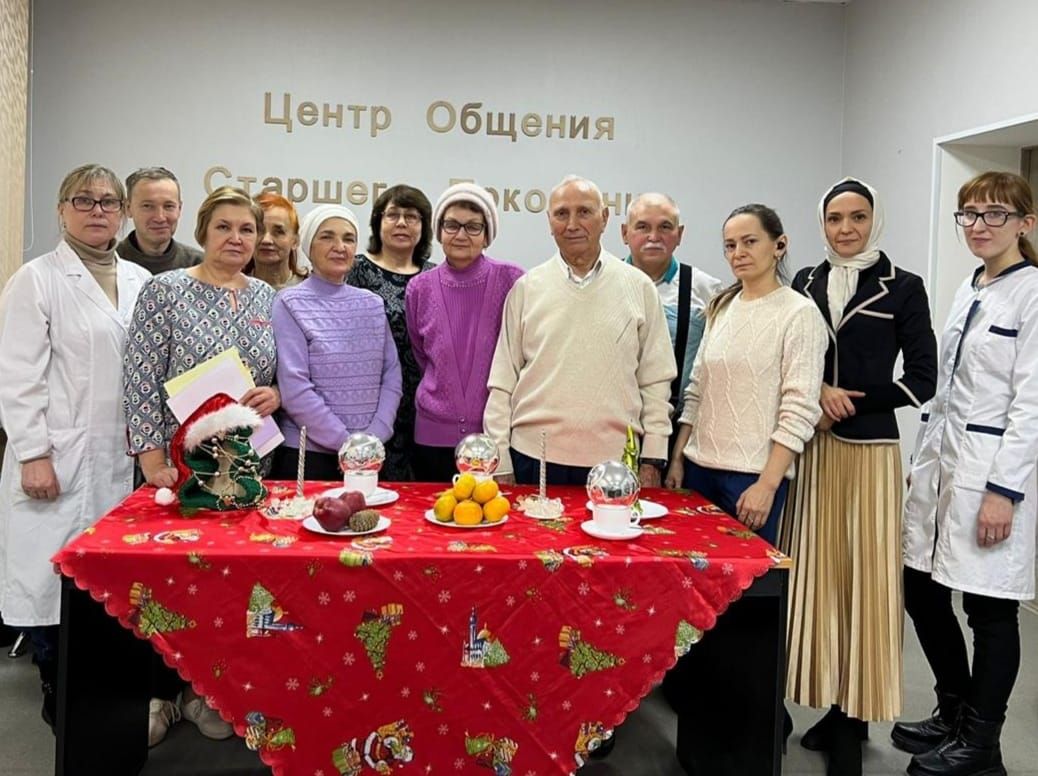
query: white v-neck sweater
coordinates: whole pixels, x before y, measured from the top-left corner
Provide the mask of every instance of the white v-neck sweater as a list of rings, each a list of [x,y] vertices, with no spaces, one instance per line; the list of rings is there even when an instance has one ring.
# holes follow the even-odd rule
[[[645,274],[603,250],[601,272],[583,288],[567,279],[566,265],[558,254],[520,278],[509,293],[488,383],[490,393],[484,416],[484,429],[498,442],[501,459],[499,473],[512,473],[509,446],[531,457],[539,457],[541,430],[547,434],[547,459],[554,463],[584,467],[621,456],[628,424],[642,437],[642,457],[665,459],[670,429],[670,384],[677,373],[665,317],[654,285]]]
[[[812,435],[822,413],[819,401],[827,342],[826,326],[814,302],[787,287],[781,287],[763,297],[747,302],[738,294],[708,326],[701,343],[686,392],[681,424],[692,425],[692,432],[684,451],[685,457],[704,467],[746,473],[759,473],[764,469],[774,441],[800,454]],[[785,476],[792,478],[794,471],[792,465]]]

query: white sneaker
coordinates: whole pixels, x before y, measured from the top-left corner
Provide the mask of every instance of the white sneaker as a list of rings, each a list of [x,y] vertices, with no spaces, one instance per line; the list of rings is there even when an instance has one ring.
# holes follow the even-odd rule
[[[181,713],[184,718],[194,723],[202,734],[210,739],[221,740],[231,737],[234,733],[233,727],[222,719],[218,713],[207,705],[202,697],[198,696],[190,686],[183,690],[181,701]]]
[[[148,742],[149,748],[155,746],[164,739],[170,727],[181,719],[181,711],[175,702],[156,698],[151,698],[149,705],[149,719]]]

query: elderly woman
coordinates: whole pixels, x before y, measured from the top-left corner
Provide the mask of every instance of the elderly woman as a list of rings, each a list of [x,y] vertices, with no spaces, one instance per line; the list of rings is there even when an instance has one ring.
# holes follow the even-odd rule
[[[296,285],[306,278],[308,273],[299,260],[297,253],[299,246],[299,219],[293,204],[283,196],[270,192],[264,192],[254,198],[255,203],[263,210],[263,228],[256,245],[255,253],[243,272],[264,281],[277,290]]]
[[[884,222],[880,195],[865,182],[847,178],[829,188],[818,203],[818,216],[826,258],[821,264],[800,271],[792,287],[813,301],[828,324],[829,340],[820,404],[824,415],[800,462],[789,500],[782,548],[797,561],[791,574],[787,694],[794,702],[830,711],[800,739],[802,747],[828,753],[828,773],[850,776],[862,773],[861,740],[867,736],[867,721],[892,720],[900,713],[902,690],[901,518],[903,483],[896,408],[928,401],[934,393],[937,368],[936,342],[930,322],[928,298],[921,278],[900,268],[880,249]],[[900,355],[903,373],[894,375]]]
[[[54,726],[57,668],[57,626],[60,616],[60,577],[54,574],[49,557],[132,491],[133,465],[126,455],[120,367],[127,329],[137,295],[151,277],[145,269],[116,257],[116,236],[124,219],[124,186],[111,169],[89,164],[70,171],[60,186],[57,208],[63,235],[56,249],[22,266],[9,280],[0,299],[0,415],[9,438],[0,485],[0,605],[6,623],[29,631],[43,686],[43,718]]]
[[[428,260],[432,235],[431,219],[432,209],[427,197],[418,189],[405,185],[396,185],[386,190],[376,201],[372,210],[367,255],[358,255],[354,266],[347,278],[349,285],[373,291],[385,300],[386,313],[397,349],[402,371],[402,395],[396,418],[393,437],[386,446],[386,457],[381,476],[386,481],[406,481],[415,479],[412,469],[415,416],[415,395],[421,375],[409,341],[406,324],[405,293],[408,283],[420,273],[434,267]]]
[[[321,205],[309,213],[301,222],[302,249],[314,268],[309,278],[278,295],[273,306],[273,323],[278,352],[278,382],[282,397],[281,427],[286,443],[275,452],[273,476],[279,479],[295,479],[301,426],[307,428],[306,466],[308,479],[337,480],[341,478],[337,453],[351,432],[370,432],[386,443],[393,434],[393,426],[401,394],[401,372],[396,348],[386,316],[383,299],[372,292],[346,285],[345,279],[353,265],[357,244],[358,222],[352,211],[337,205]]]
[[[276,369],[275,341],[270,320],[275,291],[269,284],[243,274],[263,227],[263,212],[243,190],[223,186],[210,194],[199,208],[195,237],[204,250],[202,263],[191,268],[175,270],[156,276],[141,292],[134,311],[123,364],[124,399],[131,454],[136,455],[146,482],[155,487],[173,487],[178,471],[169,464],[169,444],[179,425],[165,402],[164,383],[228,349],[237,348],[256,385],[239,399],[265,417],[281,406],[278,391],[273,386]],[[181,715],[197,724],[204,735],[211,738],[228,738],[234,730],[187,687],[181,710],[171,704],[178,688],[175,677],[152,691],[168,697],[152,699],[149,740],[152,745],[161,740],[170,724]]]
[[[406,321],[413,352],[422,374],[416,395],[414,474],[419,481],[442,482],[450,480],[455,471],[454,447],[465,435],[482,431],[482,419],[488,396],[487,381],[501,323],[505,297],[524,270],[517,265],[489,258],[484,253],[498,233],[498,215],[489,191],[468,182],[449,187],[437,201],[433,220],[446,260],[434,269],[418,276],[408,285],[405,297]]]

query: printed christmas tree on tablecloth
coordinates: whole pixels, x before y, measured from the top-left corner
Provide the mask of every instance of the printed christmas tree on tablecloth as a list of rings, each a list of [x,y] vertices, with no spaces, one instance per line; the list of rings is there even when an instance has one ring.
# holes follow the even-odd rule
[[[575,677],[580,678],[589,673],[606,669],[621,665],[625,662],[623,658],[596,648],[585,642],[581,638],[580,631],[568,626],[563,626],[559,635],[559,644],[566,650],[562,658],[562,664],[568,667]]]
[[[388,645],[393,628],[399,625],[402,618],[403,608],[401,604],[386,604],[377,612],[373,610],[365,611],[362,621],[355,630],[355,635],[363,644],[378,678],[382,678]]]
[[[152,599],[152,590],[139,582],[134,582],[131,587],[129,597],[131,606],[135,609],[130,618],[137,626],[142,635],[149,637],[157,633],[163,633],[195,627],[195,622],[182,615],[167,608]]]
[[[690,650],[691,646],[698,642],[702,638],[703,632],[684,620],[680,620],[677,626],[675,642],[675,656],[680,658]]]

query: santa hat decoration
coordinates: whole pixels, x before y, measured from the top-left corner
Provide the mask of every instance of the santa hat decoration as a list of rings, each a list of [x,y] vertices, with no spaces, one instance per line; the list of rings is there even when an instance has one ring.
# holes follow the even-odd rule
[[[251,434],[263,422],[254,410],[238,403],[228,395],[220,393],[208,398],[187,418],[173,437],[169,454],[178,472],[177,488],[182,510],[210,509],[233,510],[255,505],[265,498],[266,493],[259,476],[259,458],[250,441]]]

